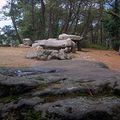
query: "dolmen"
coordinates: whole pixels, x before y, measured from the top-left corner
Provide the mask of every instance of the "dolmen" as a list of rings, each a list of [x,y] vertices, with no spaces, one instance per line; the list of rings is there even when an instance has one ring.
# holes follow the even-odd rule
[[[71,53],[75,53],[76,51],[76,45],[75,41],[80,41],[82,38],[80,36],[72,35],[62,34],[57,38],[52,38],[41,40],[36,40],[32,45],[32,49],[31,51],[27,53],[26,58],[30,59],[34,59],[45,60],[55,59],[62,60],[72,59],[71,54]]]

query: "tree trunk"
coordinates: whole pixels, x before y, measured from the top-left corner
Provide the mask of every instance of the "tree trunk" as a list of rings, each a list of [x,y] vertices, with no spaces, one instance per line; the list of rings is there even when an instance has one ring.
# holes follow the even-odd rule
[[[35,1],[33,0],[31,0],[31,5],[32,7],[31,12],[32,24],[32,30],[33,38],[31,39],[34,39],[35,29],[35,15],[34,17],[35,13],[35,9],[34,11],[35,7]]]
[[[82,2],[80,0],[80,3],[79,3],[77,11],[75,17],[75,26],[74,27],[73,34],[75,34],[77,29],[77,28],[79,17],[80,12],[79,14],[80,10],[80,7]]]
[[[101,19],[100,31],[100,43],[103,44],[103,26],[102,21]]]
[[[70,3],[70,5],[68,15],[65,20],[64,27],[63,25],[62,33],[67,33],[68,32],[69,24],[70,20],[71,22],[72,10],[72,3]]]
[[[45,35],[45,25],[46,27],[45,22],[45,4],[43,0],[40,0],[41,4],[41,10],[42,22],[41,20],[42,24],[41,22],[42,26],[42,36],[44,39]]]
[[[104,6],[104,0],[100,0],[99,3],[100,1],[100,7],[99,11],[100,15],[100,21],[99,19],[100,25],[100,42],[102,45],[103,41],[103,30],[102,19],[104,7],[103,4]]]
[[[52,18],[53,14],[51,9],[50,7],[49,14],[49,24],[48,31],[48,35],[49,39],[51,37],[53,37],[53,29]]]
[[[88,10],[88,14],[86,18],[86,22],[84,23],[83,32],[80,33],[80,35],[83,35],[81,36],[86,37],[88,32],[89,26],[91,22],[91,8],[93,6],[90,6],[90,8]]]
[[[91,29],[90,27],[91,31],[90,30],[91,34],[91,41],[89,41],[93,44],[95,44],[94,39],[93,26],[91,22]]]
[[[116,13],[120,14],[119,13],[118,10],[119,12],[119,0],[115,0],[115,5],[113,13],[117,14]],[[117,28],[115,37],[117,41],[118,39],[119,41],[120,28]],[[119,23],[118,22],[120,19],[119,20],[120,17],[118,14],[118,16],[116,16],[114,18],[115,23]],[[117,17],[119,16],[119,17],[119,18]]]
[[[11,10],[10,11],[11,15],[11,19],[16,33],[20,44],[24,43],[23,42],[21,37],[17,29],[17,28],[15,20],[14,7],[14,2],[15,1],[11,0]]]

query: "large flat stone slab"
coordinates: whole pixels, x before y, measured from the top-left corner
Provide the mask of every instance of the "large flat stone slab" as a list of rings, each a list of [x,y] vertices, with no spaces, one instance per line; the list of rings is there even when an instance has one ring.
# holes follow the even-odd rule
[[[110,70],[106,65],[102,63],[86,61],[74,60],[66,60],[60,61],[54,60],[52,61],[42,61],[38,66],[34,66],[30,68],[15,68],[10,71],[6,73],[5,69],[1,72],[0,78],[0,119],[2,120],[9,119],[14,112],[15,119],[24,119],[31,114],[33,118],[39,114],[41,119],[58,120],[120,120],[120,97],[119,99],[120,91],[120,73],[116,71]],[[14,74],[16,70],[21,70],[21,75]],[[30,112],[28,115],[28,110]],[[8,100],[5,99],[10,99]]]

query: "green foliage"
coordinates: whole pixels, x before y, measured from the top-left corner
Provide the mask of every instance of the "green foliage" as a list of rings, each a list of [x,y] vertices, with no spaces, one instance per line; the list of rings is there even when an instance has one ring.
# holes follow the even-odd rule
[[[117,39],[112,41],[112,45],[114,50],[119,51],[120,43],[120,38],[118,41]]]
[[[101,50],[107,50],[108,49],[106,45],[104,44],[95,44],[91,43],[88,41],[84,41],[81,43],[81,47],[84,48],[89,48]]]
[[[90,44],[89,47],[90,48],[102,50],[106,50],[107,49],[106,46],[97,44]]]
[[[113,50],[114,48],[117,52],[118,51],[120,44],[120,16],[119,18],[120,14],[120,10],[119,7],[120,9],[120,4],[118,0],[115,0],[113,4],[113,7],[109,10],[105,11],[108,13],[104,15],[104,26],[105,30],[109,33],[109,35],[112,39]]]
[[[6,45],[15,44],[13,45],[17,44],[17,41],[16,34],[13,28],[9,25],[7,26],[8,25],[4,26],[1,30],[3,32],[0,36],[0,44],[3,45],[3,44]]]
[[[106,30],[107,31],[108,31],[110,36],[112,37],[116,37],[117,34],[118,36],[119,32],[120,24],[120,20],[119,19],[117,20],[113,19],[110,15],[106,15],[108,16],[104,19],[104,26]]]
[[[104,44],[107,37],[108,38],[117,39],[119,38],[120,30],[119,31],[120,25],[120,21],[118,16],[120,16],[120,8],[119,10],[120,5],[114,2],[114,4],[112,1],[114,7],[108,7],[108,11],[104,6],[108,1],[101,0],[90,1],[92,0],[40,0],[38,1],[34,0],[34,2],[29,0],[23,1],[25,0],[8,0],[10,4],[9,4],[3,9],[4,13],[4,15],[8,17],[8,16],[12,18],[14,15],[14,22],[17,28],[17,30],[15,29],[16,33],[18,33],[14,36],[18,36],[15,39],[18,38],[19,41],[22,41],[19,39],[28,37],[32,39],[33,41],[39,39],[45,39],[51,37],[58,37],[59,34],[64,33],[73,34],[92,37],[91,38],[93,39],[89,39],[89,42],[96,43]],[[5,39],[13,39],[14,41],[13,36],[11,38],[7,36]],[[102,27],[101,20],[103,17],[103,25]],[[11,7],[11,3],[13,4],[12,10]],[[42,5],[42,1],[43,1],[44,5]],[[109,33],[109,38],[107,34],[107,33]],[[118,1],[119,4],[119,0],[114,0]],[[104,29],[101,28],[104,26]]]

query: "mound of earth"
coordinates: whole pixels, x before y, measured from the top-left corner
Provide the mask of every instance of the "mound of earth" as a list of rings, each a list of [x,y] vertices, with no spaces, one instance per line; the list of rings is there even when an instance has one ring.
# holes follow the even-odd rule
[[[2,120],[22,120],[20,119],[27,120],[120,120],[120,79],[120,73],[109,69],[105,64],[99,62],[95,62],[75,60],[67,61],[50,61],[42,62],[39,66],[28,68],[1,68],[0,71],[0,118]]]

